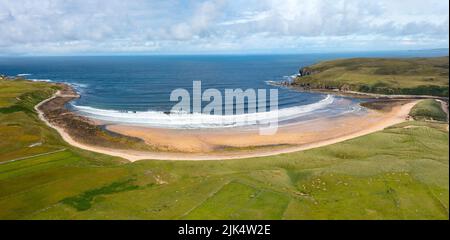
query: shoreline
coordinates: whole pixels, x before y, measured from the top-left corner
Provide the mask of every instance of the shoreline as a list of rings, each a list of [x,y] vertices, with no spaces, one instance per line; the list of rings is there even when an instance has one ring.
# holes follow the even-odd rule
[[[406,121],[410,110],[419,100],[410,100],[406,103],[399,106],[395,106],[395,109],[390,111],[389,114],[385,113],[376,116],[383,116],[382,121],[372,124],[368,127],[362,128],[356,131],[351,131],[345,134],[338,134],[331,138],[323,139],[318,140],[295,145],[283,144],[268,144],[265,146],[255,146],[250,150],[242,150],[238,147],[232,151],[212,152],[198,152],[194,153],[176,152],[166,151],[168,152],[146,150],[144,151],[132,149],[123,149],[112,147],[99,146],[85,143],[79,141],[70,134],[70,130],[65,126],[59,126],[58,122],[48,118],[48,114],[41,107],[52,102],[57,102],[59,108],[65,108],[64,104],[80,96],[59,91],[54,94],[54,95],[35,106],[35,109],[38,113],[39,118],[43,121],[50,127],[56,130],[67,143],[75,147],[90,151],[118,157],[126,159],[132,162],[140,160],[227,160],[269,156],[295,152],[316,148],[344,141],[385,129],[387,127]],[[139,138],[142,140],[142,136],[136,136],[132,134],[126,134],[128,132],[112,131],[120,135],[134,139]],[[85,117],[80,118],[90,124],[95,125],[95,122]],[[69,85],[61,84],[69,88],[73,91]],[[76,117],[75,113],[64,113],[72,115]],[[107,128],[107,132],[112,130]],[[370,111],[376,112],[374,109]]]
[[[296,91],[305,92],[319,93],[324,94],[329,94],[337,96],[346,97],[365,99],[394,100],[416,100],[433,99],[443,101],[449,103],[449,97],[443,97],[427,95],[390,95],[384,94],[370,93],[354,91],[344,91],[337,89],[324,89],[308,88],[308,89],[295,85],[288,85],[274,84],[274,86],[285,87]]]

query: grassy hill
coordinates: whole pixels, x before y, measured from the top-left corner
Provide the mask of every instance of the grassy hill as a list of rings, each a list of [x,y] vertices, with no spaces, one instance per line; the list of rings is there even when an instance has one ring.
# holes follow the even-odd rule
[[[436,100],[428,99],[429,100],[424,100],[420,102],[412,109],[410,114],[414,119],[419,120],[428,120],[443,121],[447,121],[447,114],[442,110],[441,103],[437,102]]]
[[[449,57],[439,57],[437,58],[403,58],[399,59],[365,58],[345,59],[322,62],[312,66],[303,69],[303,71],[312,74],[299,77],[295,80],[294,84],[303,87],[315,89],[335,89],[357,91],[370,93],[389,94],[424,95],[431,95],[435,96],[448,97],[449,81]]]
[[[72,148],[62,141],[58,134],[38,120],[32,106],[50,95],[55,90],[49,84],[0,80],[0,219],[449,219],[449,137],[445,124],[415,121],[398,125],[383,131],[341,143],[302,152],[259,158],[223,161],[142,161],[130,163],[120,159]]]

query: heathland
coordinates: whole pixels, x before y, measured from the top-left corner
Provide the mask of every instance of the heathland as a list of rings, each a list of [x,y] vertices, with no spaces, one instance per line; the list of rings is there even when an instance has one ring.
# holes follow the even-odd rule
[[[0,219],[449,219],[449,139],[447,123],[441,122],[443,114],[435,103],[425,102],[416,106],[417,120],[403,123],[372,134],[320,148],[299,152],[267,157],[220,161],[168,161],[148,160],[131,163],[122,159],[80,150],[65,143],[55,130],[51,129],[38,118],[34,106],[54,93],[59,86],[46,83],[1,79],[0,87]]]
[[[414,95],[428,95],[433,96],[448,97],[449,91],[449,58],[448,57],[424,58],[401,58],[397,59],[391,58],[365,58],[343,59],[323,62],[301,69],[301,75],[295,79],[294,85],[309,89],[351,91],[355,91],[367,93],[385,94]]]

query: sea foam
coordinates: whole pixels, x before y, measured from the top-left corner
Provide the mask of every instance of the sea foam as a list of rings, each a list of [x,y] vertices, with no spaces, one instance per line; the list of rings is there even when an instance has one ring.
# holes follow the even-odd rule
[[[36,82],[52,82],[52,80],[50,79],[28,79],[28,80]]]
[[[236,127],[263,124],[276,121],[276,122],[291,120],[312,113],[317,110],[325,108],[334,102],[335,98],[331,95],[327,95],[324,99],[311,104],[280,109],[272,111],[251,113],[236,115],[214,115],[198,113],[185,113],[179,112],[170,114],[158,111],[132,112],[126,112],[114,110],[99,109],[87,106],[79,106],[72,104],[74,110],[83,115],[95,119],[113,123],[130,124],[135,125],[168,128],[184,129],[201,128],[215,128]]]

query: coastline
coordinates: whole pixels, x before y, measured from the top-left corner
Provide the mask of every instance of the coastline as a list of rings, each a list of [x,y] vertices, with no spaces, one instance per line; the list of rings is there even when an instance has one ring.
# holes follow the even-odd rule
[[[103,147],[122,148],[130,148],[140,150],[153,150],[146,145],[142,140],[135,138],[112,133],[104,130],[99,124],[99,122],[93,119],[79,115],[67,109],[66,104],[71,101],[80,97],[73,87],[67,84],[59,83],[54,84],[60,87],[60,90],[55,93],[52,97],[40,103],[34,107],[43,121],[45,119],[46,124],[58,130],[61,135],[65,134],[65,141],[72,143],[77,142],[86,146],[80,146],[80,148],[85,148],[90,145]]]
[[[371,93],[352,91],[344,91],[337,89],[330,89],[310,88],[306,88],[295,85],[271,84],[274,86],[283,87],[302,92],[308,92],[325,94],[329,94],[337,96],[346,97],[365,99],[369,99],[392,100],[414,100],[433,99],[443,101],[449,103],[449,97],[443,97],[427,95],[391,95],[383,94]]]
[[[285,135],[279,138],[281,142],[275,143],[266,142],[258,140],[259,146],[244,145],[235,147],[231,146],[230,151],[196,151],[186,152],[168,151],[153,151],[154,145],[145,150],[123,148],[129,145],[125,145],[118,147],[113,145],[108,147],[109,142],[102,145],[92,144],[88,142],[82,142],[79,137],[73,135],[69,125],[61,123],[61,119],[55,119],[49,118],[49,111],[42,106],[51,105],[59,112],[64,109],[62,115],[68,118],[73,118],[86,124],[94,130],[90,133],[96,134],[97,131],[105,131],[97,126],[95,122],[85,117],[81,117],[69,111],[64,107],[66,103],[78,97],[68,85],[64,86],[62,91],[58,91],[50,98],[43,101],[34,107],[38,114],[39,118],[49,126],[57,131],[67,143],[75,147],[90,151],[123,158],[132,161],[156,159],[157,160],[218,160],[237,159],[269,156],[306,150],[324,146],[348,140],[382,130],[387,127],[406,121],[410,110],[419,100],[407,100],[402,104],[394,106],[390,111],[382,113],[371,109],[369,115],[366,120],[376,116],[376,122],[365,121],[366,125],[361,125],[357,128],[341,133],[336,129],[335,134],[319,139],[309,138],[311,140],[298,144],[291,144],[299,139],[290,139],[291,143],[282,142],[290,138],[292,135]],[[145,136],[137,134],[135,132],[143,132],[142,129],[124,126],[117,128],[118,124],[111,127],[106,127],[106,130],[117,133],[120,137],[134,140],[141,144],[142,142],[149,143]],[[213,136],[214,141],[236,142],[236,132],[232,132],[225,135],[219,135],[206,132],[204,135],[200,135],[199,140],[204,141],[205,136]],[[156,139],[166,139],[170,136],[174,142],[182,144],[193,140],[189,138],[181,139],[181,135],[165,135],[165,131],[157,130],[164,135]],[[362,121],[360,117],[354,119],[343,119],[339,122],[343,124],[347,121],[347,128]],[[239,136],[247,139],[250,143],[255,139],[244,132]],[[155,130],[149,129],[151,135],[155,136]],[[328,121],[329,125],[336,125],[336,122]],[[290,132],[292,128],[284,131]],[[234,138],[230,138],[230,133]]]

